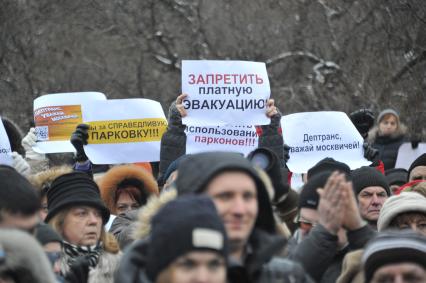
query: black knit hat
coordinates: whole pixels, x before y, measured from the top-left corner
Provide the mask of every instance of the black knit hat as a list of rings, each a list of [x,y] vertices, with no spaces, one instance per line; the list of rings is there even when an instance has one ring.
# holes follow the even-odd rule
[[[353,171],[352,172],[352,176],[353,188],[356,196],[365,188],[372,186],[378,186],[383,188],[386,192],[389,197],[391,195],[389,186],[385,177],[383,174],[373,167],[364,166]]]
[[[62,239],[61,237],[50,225],[41,223],[37,226],[35,234],[36,239],[37,239],[42,246],[43,246],[49,243],[56,242],[60,243],[62,246]]]
[[[408,181],[409,181],[410,176],[411,172],[415,167],[420,166],[426,166],[426,153],[425,153],[421,155],[416,159],[413,162],[410,166],[408,170],[407,182]]]
[[[389,186],[393,185],[397,185],[400,186],[406,183],[407,178],[408,174],[407,170],[403,168],[393,168],[385,171],[385,177],[387,181]]]
[[[375,238],[370,241],[365,250],[362,259],[365,274],[365,278],[367,283],[373,278],[375,272],[381,267],[390,264],[409,262],[415,263],[426,269],[426,238],[419,234],[410,230],[403,230],[401,231],[380,232]]]
[[[251,177],[256,183],[258,204],[259,208],[255,226],[269,233],[275,233],[275,222],[273,214],[272,207],[265,185],[250,161],[240,154],[231,152],[206,152],[189,155],[181,161],[178,168],[179,173],[176,182],[176,187],[179,195],[190,193],[202,193],[211,180],[222,173],[232,171],[240,171],[245,173]]]
[[[45,220],[46,223],[58,213],[65,208],[81,205],[85,205],[99,209],[101,213],[104,224],[108,222],[110,212],[101,199],[99,189],[97,185],[87,174],[80,172],[74,172],[66,174],[60,176],[53,181],[50,188],[47,193],[48,213]]]
[[[344,173],[349,176],[351,173],[350,167],[346,164],[327,157],[321,160],[311,168],[308,170],[307,175],[308,180],[313,176],[320,173],[325,172],[329,172],[338,171]]]
[[[313,175],[303,187],[299,196],[299,201],[298,208],[311,208],[316,210],[318,206],[319,202],[319,196],[317,192],[317,188],[323,188],[332,172],[326,172],[321,172]]]
[[[225,228],[221,219],[218,214],[214,204],[210,198],[206,196],[196,195],[186,195],[178,198],[166,204],[152,219],[150,240],[147,252],[147,258],[146,273],[149,279],[154,283],[159,273],[165,269],[175,260],[179,257],[189,252],[196,250],[207,250],[217,252],[226,260],[228,255],[228,242],[226,236]]]

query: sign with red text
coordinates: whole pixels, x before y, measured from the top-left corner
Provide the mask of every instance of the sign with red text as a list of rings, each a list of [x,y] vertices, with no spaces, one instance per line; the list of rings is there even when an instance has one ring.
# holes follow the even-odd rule
[[[3,164],[11,166],[12,164],[12,159],[10,142],[1,119],[1,116],[0,119],[0,164]]]
[[[43,95],[34,100],[34,117],[37,142],[33,148],[36,152],[43,153],[75,152],[75,150],[69,140],[77,125],[82,123],[82,114],[81,105],[87,101],[97,101],[106,100],[105,94],[98,92],[76,92],[74,93],[60,93]]]
[[[85,152],[93,164],[111,164],[160,161],[160,146],[161,138],[167,127],[167,121],[160,103],[149,99],[115,99],[113,100],[86,102],[83,106],[83,121],[90,126],[89,131],[88,145],[84,146]]]
[[[243,154],[246,156],[258,147],[258,136],[254,126],[234,126],[224,127],[216,126],[212,127],[204,126],[186,126],[185,132],[187,137],[186,150],[186,154],[191,154],[209,151],[225,151],[238,152]]]
[[[287,115],[282,117],[281,122],[284,142],[291,147],[289,152],[290,158],[287,163],[288,168],[293,172],[298,173],[305,173],[318,162],[324,158],[329,157],[346,164],[353,170],[362,166],[367,166],[372,163],[363,157],[363,139],[347,115],[343,112],[327,111],[318,112],[306,112]]]
[[[262,125],[269,124],[270,120],[265,114],[267,106],[267,101],[270,96],[270,86],[265,63],[258,62],[236,61],[184,60],[182,63],[182,93],[188,94],[188,97],[182,102],[188,114],[183,120],[183,123],[187,125],[219,126],[240,125]]]

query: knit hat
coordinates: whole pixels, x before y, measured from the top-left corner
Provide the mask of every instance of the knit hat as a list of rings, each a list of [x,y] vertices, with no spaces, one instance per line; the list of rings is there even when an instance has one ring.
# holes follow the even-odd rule
[[[399,115],[395,110],[388,108],[389,109],[385,109],[379,113],[377,120],[377,123],[380,123],[383,117],[388,114],[390,114],[394,115],[397,119],[399,123]]]
[[[352,171],[352,176],[353,188],[355,192],[355,195],[358,195],[364,188],[372,186],[378,186],[383,188],[386,192],[388,196],[391,196],[389,186],[386,179],[384,175],[374,168],[366,166],[362,167]]]
[[[189,155],[181,161],[178,169],[179,173],[176,182],[176,187],[179,195],[190,193],[202,193],[211,180],[222,173],[232,171],[237,171],[244,172],[256,182],[258,205],[258,215],[255,226],[269,233],[275,233],[275,222],[272,210],[272,206],[265,185],[259,176],[253,165],[245,158],[241,154],[230,152],[206,152]]]
[[[313,175],[303,187],[299,196],[299,201],[298,208],[306,208],[317,209],[319,202],[319,196],[316,189],[324,187],[328,179],[332,172],[325,172],[321,172]]]
[[[152,227],[150,240],[147,252],[147,258],[146,273],[149,279],[154,283],[159,273],[165,269],[175,260],[179,257],[189,252],[196,250],[207,250],[219,253],[226,261],[228,254],[228,246],[225,229],[222,221],[218,214],[214,204],[210,198],[206,196],[194,195],[188,195],[176,199],[166,204],[152,219]]]
[[[379,268],[389,264],[408,262],[416,263],[426,269],[426,237],[412,231],[404,230],[402,231],[392,231],[379,233],[374,239],[370,241],[365,250],[362,259],[363,266],[365,274],[365,278],[367,283],[373,278],[374,274]]]
[[[18,214],[26,215],[35,214],[40,208],[40,199],[35,189],[25,177],[20,174],[12,167],[4,165],[0,165],[0,210],[4,210],[14,214]]]
[[[404,192],[399,195],[392,196],[386,200],[382,207],[380,211],[380,215],[377,223],[378,231],[381,231],[387,228],[395,217],[396,217],[400,214],[407,212],[418,212],[422,213],[426,215],[426,198],[415,192]]]
[[[164,174],[161,178],[161,182],[164,184],[173,172],[177,170],[180,163],[183,159],[187,157],[187,155],[183,155],[181,156],[172,162],[170,164]]]
[[[62,246],[62,239],[61,237],[50,225],[41,223],[41,224],[37,226],[35,234],[35,236],[39,243],[43,246],[49,243],[56,242],[60,243]]]
[[[385,177],[387,181],[389,186],[393,185],[397,185],[400,186],[406,183],[408,173],[406,169],[402,168],[393,168],[385,171]]]
[[[321,160],[311,168],[308,170],[307,175],[308,180],[313,176],[319,173],[324,172],[330,172],[337,171],[345,173],[346,175],[350,175],[351,171],[349,166],[346,164],[327,157]]]
[[[72,172],[58,177],[52,183],[50,188],[47,193],[48,213],[45,220],[46,224],[58,213],[62,210],[73,206],[84,205],[94,207],[100,210],[104,224],[108,222],[110,212],[101,199],[99,189],[97,185],[86,173],[78,172]]]
[[[410,166],[408,170],[407,182],[408,181],[409,181],[410,176],[411,172],[415,167],[420,166],[426,166],[426,152],[418,157],[413,162]]]

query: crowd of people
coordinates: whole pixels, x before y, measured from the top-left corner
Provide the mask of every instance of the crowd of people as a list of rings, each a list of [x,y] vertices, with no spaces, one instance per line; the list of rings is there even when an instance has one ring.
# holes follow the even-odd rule
[[[13,152],[13,166],[0,165],[0,282],[33,283],[73,282],[168,283],[307,282],[375,282],[426,282],[426,152],[414,160],[408,170],[395,167],[399,146],[408,139],[408,133],[395,109],[384,109],[377,117],[368,109],[358,110],[348,115],[365,140],[364,155],[373,164],[353,170],[346,164],[329,157],[320,161],[304,175],[304,184],[300,192],[292,188],[291,175],[285,163],[290,159],[289,147],[283,142],[279,111],[270,99],[265,113],[271,120],[270,124],[256,127],[259,138],[258,148],[246,157],[238,153],[226,152],[209,152],[186,154],[185,126],[181,119],[187,115],[182,103],[186,95],[180,95],[169,109],[168,128],[162,138],[159,164],[141,163],[110,166],[92,164],[83,149],[88,139],[88,125],[78,125],[70,140],[76,150],[75,154],[39,154],[32,149],[37,140],[33,127],[24,138],[18,126],[7,118],[2,118]]]

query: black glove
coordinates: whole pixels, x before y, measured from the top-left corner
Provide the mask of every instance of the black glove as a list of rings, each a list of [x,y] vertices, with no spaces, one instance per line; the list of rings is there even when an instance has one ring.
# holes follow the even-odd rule
[[[349,116],[352,122],[363,137],[363,138],[367,138],[368,132],[374,124],[375,120],[375,118],[373,112],[369,109],[362,108],[351,113],[350,114]]]
[[[289,151],[290,151],[290,147],[286,144],[284,142],[283,146],[283,150],[284,152],[283,157],[286,164],[290,158]]]
[[[368,160],[374,162],[377,157],[378,157],[379,151],[370,145],[370,144],[366,142],[363,144],[364,152],[364,157]]]
[[[70,141],[73,145],[76,150],[76,156],[75,158],[77,162],[83,162],[88,160],[88,158],[85,153],[84,150],[83,145],[87,145],[89,125],[85,124],[79,124],[76,128],[75,132],[71,135]]]
[[[421,139],[412,139],[411,141],[412,149],[416,149],[421,141],[419,140]]]
[[[88,281],[89,273],[89,266],[90,262],[88,256],[82,256],[78,258],[74,261],[74,262],[70,267],[70,269],[66,275],[65,273],[65,282],[70,283],[85,283]]]

